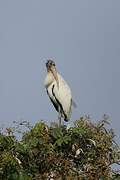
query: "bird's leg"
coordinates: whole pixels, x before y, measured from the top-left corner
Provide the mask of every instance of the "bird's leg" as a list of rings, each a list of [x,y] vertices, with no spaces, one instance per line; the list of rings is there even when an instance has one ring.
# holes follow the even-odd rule
[[[59,123],[59,127],[60,127],[62,122],[61,121],[61,116],[60,107],[60,105],[58,109],[59,113],[58,117]]]

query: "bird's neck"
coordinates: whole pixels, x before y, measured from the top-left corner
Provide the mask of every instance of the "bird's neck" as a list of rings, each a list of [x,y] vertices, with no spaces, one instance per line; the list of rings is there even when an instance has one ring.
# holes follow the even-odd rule
[[[46,88],[48,88],[54,81],[55,80],[53,75],[51,71],[49,71],[48,70],[47,75],[45,79],[45,82],[44,83]]]

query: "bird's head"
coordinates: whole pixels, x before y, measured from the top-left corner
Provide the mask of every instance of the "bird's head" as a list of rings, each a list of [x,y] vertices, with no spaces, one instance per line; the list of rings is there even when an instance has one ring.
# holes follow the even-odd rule
[[[55,64],[56,63],[52,60],[48,60],[46,63],[46,65],[47,71],[52,73],[55,80],[56,80],[58,88],[59,88],[59,84],[57,72]]]
[[[52,70],[52,69],[56,69],[55,64],[56,63],[52,60],[47,60],[46,65],[47,70],[48,72]]]

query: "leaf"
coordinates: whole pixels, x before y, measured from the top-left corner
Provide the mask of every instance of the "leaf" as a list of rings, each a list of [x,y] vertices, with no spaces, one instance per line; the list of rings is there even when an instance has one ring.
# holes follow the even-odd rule
[[[61,146],[63,142],[63,139],[58,139],[55,143],[56,145]]]
[[[62,129],[60,128],[54,128],[52,132],[53,137],[56,139],[62,137],[63,137]]]

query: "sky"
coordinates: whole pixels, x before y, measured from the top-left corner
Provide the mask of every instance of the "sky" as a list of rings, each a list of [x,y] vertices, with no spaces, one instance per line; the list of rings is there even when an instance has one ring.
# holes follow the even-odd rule
[[[71,122],[79,118],[84,115],[90,115],[91,119],[95,122],[101,119],[104,113],[109,115],[111,126],[115,131],[119,139],[120,135],[120,124],[119,120],[120,104],[120,19],[120,1],[106,0],[97,1],[95,0],[65,0],[58,1],[54,0],[49,1],[45,0],[23,0],[19,1],[13,0],[8,0],[4,1],[0,1],[0,126],[7,126],[11,125],[13,121],[18,121],[22,119],[29,121],[32,125],[41,120],[43,120],[48,123],[52,121],[57,121],[57,114],[55,110],[47,96],[44,85],[44,81],[46,74],[46,69],[45,64],[47,59],[51,58],[56,62],[56,66],[58,71],[68,83],[71,89],[73,98],[77,104],[77,108],[72,110],[72,115]]]

